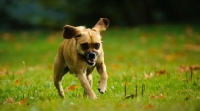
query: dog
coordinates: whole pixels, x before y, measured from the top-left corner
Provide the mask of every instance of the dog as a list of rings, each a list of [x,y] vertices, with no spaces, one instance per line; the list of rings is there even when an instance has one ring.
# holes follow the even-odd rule
[[[110,22],[107,18],[100,18],[98,22],[95,24],[93,28],[89,29],[82,26],[76,27],[69,25],[65,25],[64,27],[63,36],[65,39],[60,45],[56,56],[54,62],[54,84],[61,98],[65,98],[64,93],[62,86],[62,79],[65,74],[69,72],[77,77],[78,77],[82,87],[84,88],[84,95],[92,99],[97,99],[96,95],[92,89],[92,85],[93,81],[92,78],[92,74],[91,74],[95,66],[97,70],[101,77],[100,78],[98,89],[100,93],[104,94],[106,92],[108,75],[107,75],[105,62],[104,61],[104,52],[103,50],[100,32],[104,31],[109,26]]]

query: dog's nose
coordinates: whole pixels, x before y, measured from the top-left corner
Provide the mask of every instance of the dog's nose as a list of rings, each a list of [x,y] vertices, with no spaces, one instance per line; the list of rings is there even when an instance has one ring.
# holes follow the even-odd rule
[[[88,58],[93,59],[95,59],[96,55],[94,52],[90,52],[89,54],[88,52]]]

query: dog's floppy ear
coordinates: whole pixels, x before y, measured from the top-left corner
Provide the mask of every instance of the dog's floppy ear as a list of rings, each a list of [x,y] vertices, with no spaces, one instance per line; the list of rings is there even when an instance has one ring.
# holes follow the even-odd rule
[[[109,25],[110,23],[108,19],[106,18],[100,18],[99,20],[92,29],[100,32],[106,30],[106,29]]]
[[[76,27],[68,25],[66,25],[64,26],[63,37],[66,39],[70,39],[80,34],[80,32]]]

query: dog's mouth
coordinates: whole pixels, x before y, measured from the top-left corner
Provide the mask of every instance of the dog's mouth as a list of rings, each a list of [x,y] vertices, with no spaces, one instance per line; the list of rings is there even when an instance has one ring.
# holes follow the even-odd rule
[[[96,64],[96,61],[98,54],[94,52],[87,52],[83,54],[79,54],[81,57],[82,55],[82,57],[88,65],[93,66]]]
[[[95,63],[95,59],[87,59],[86,61],[88,64],[92,66],[95,65],[96,61]]]

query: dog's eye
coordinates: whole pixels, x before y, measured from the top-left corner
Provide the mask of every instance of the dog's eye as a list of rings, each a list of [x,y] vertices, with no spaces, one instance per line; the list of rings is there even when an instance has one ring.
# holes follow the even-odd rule
[[[81,44],[82,49],[85,50],[89,48],[88,43],[85,43]]]
[[[94,46],[95,49],[99,49],[100,45],[99,43],[95,43]]]
[[[81,34],[79,34],[74,37],[81,37]]]

